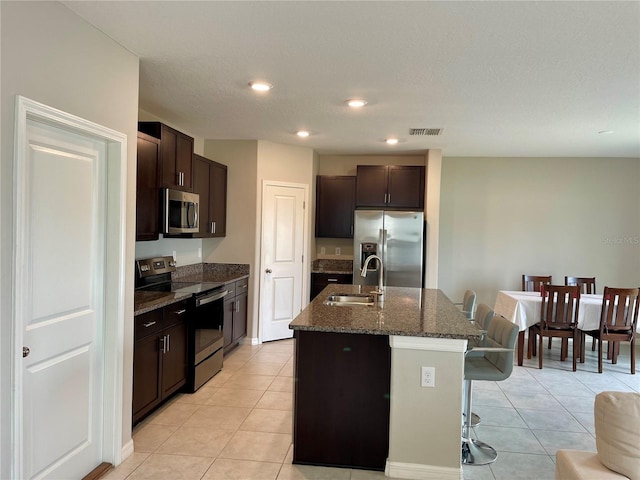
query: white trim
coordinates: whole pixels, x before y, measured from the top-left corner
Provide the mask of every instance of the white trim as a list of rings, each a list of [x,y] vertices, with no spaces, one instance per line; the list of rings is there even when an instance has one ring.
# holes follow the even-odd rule
[[[401,336],[395,335],[389,337],[389,343],[392,349],[394,348],[398,349],[421,350],[464,353],[467,348],[467,339],[455,339],[428,337],[421,337]]]
[[[396,478],[416,480],[463,480],[463,471],[462,467],[454,468],[417,464],[396,462],[391,462],[387,460],[385,468],[385,476]]]
[[[130,439],[129,441],[122,446],[121,453],[121,462],[125,460],[131,455],[134,453],[134,443],[133,439]]]
[[[26,215],[26,190],[20,187],[26,182],[25,162],[26,156],[27,118],[46,124],[59,126],[76,131],[82,135],[98,138],[106,142],[107,223],[105,284],[104,380],[103,460],[118,466],[122,458],[122,406],[125,296],[126,196],[127,139],[124,134],[21,96],[16,96],[15,110],[14,159],[14,189],[13,242],[12,273],[14,286],[24,284],[26,274],[19,266],[26,254],[25,229],[19,220]],[[14,291],[12,308],[11,333],[13,340],[13,352],[10,365],[12,386],[11,405],[11,441],[13,449],[10,469],[12,478],[23,478],[22,408],[23,382],[21,366],[23,338],[22,329],[17,327],[17,319],[23,307],[18,304]]]

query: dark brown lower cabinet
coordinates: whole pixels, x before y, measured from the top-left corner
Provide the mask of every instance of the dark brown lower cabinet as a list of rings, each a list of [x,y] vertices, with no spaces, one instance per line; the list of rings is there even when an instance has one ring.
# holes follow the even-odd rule
[[[247,334],[247,313],[248,291],[248,277],[228,284],[225,287],[229,292],[225,298],[224,307],[223,333],[224,341],[224,351],[227,353],[232,350],[239,344],[239,340]]]
[[[389,417],[391,353],[388,336],[380,335],[350,334],[302,331],[295,330],[294,413],[293,463],[326,466],[334,466],[384,471],[389,448]]]
[[[187,373],[187,325],[188,303],[183,301],[135,317],[135,334],[133,362],[133,396],[132,413],[134,425],[154,410],[165,400],[186,385]]]
[[[338,274],[322,273],[312,273],[311,279],[310,300],[312,301],[323,289],[329,285],[333,285],[346,284],[351,285],[353,282],[353,274],[342,273]]]

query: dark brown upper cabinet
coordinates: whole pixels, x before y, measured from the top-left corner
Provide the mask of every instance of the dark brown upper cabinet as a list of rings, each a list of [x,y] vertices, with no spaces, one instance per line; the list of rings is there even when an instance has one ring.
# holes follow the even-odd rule
[[[186,191],[192,191],[192,159],[194,142],[193,138],[168,126],[158,122],[138,122],[138,130],[159,139],[160,139],[161,186]]]
[[[316,218],[315,233],[316,237],[341,238],[353,238],[353,229],[355,202],[356,176],[323,176],[317,175],[316,180]]]
[[[160,139],[139,132],[137,138],[137,169],[136,192],[136,241],[159,240],[160,204],[160,192],[159,188],[160,176],[160,165],[159,161],[160,151]]]
[[[200,198],[199,216],[200,216],[198,237],[224,237],[226,234],[226,210],[227,188],[227,166],[213,161],[198,155],[194,153],[193,158],[193,191],[199,194]]]
[[[424,196],[425,166],[398,166],[358,165],[356,181],[356,208],[420,209],[424,209]]]

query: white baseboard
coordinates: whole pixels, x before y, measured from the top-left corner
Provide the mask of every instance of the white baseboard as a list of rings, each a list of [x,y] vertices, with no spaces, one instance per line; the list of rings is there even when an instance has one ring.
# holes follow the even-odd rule
[[[419,480],[463,480],[463,471],[461,466],[456,468],[442,467],[429,465],[395,462],[391,462],[387,460],[385,468],[385,476],[402,479]]]
[[[123,446],[121,452],[121,462],[122,462],[128,458],[129,456],[133,454],[134,450],[134,444],[133,439],[131,439],[124,445]],[[118,465],[113,465],[116,466]]]

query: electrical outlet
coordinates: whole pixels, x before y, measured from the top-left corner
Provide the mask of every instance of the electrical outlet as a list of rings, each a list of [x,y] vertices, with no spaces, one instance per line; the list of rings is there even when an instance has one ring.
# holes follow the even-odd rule
[[[341,255],[341,249],[340,247],[336,247],[335,250],[335,254],[337,255]]]
[[[421,387],[435,387],[435,367],[431,367],[421,366]]]
[[[323,256],[326,252],[325,247],[321,247],[320,252]]]
[[[198,258],[202,258],[202,249],[200,246],[198,249]]]

